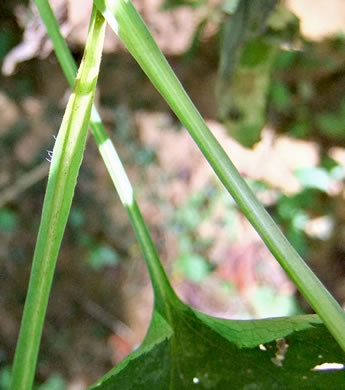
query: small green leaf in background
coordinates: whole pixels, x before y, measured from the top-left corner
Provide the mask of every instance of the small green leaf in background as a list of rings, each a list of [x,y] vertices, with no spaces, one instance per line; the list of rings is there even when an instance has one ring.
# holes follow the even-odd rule
[[[9,388],[11,380],[11,368],[8,366],[4,367],[2,367],[0,371],[0,390],[6,390]]]
[[[219,68],[217,79],[216,92],[218,103],[218,116],[225,124],[229,132],[234,138],[245,146],[251,147],[260,140],[261,133],[265,120],[266,101],[270,78],[270,73],[277,51],[276,44],[267,41],[263,36],[269,16],[276,5],[276,0],[254,1],[241,0],[239,1],[228,1],[223,5],[225,13],[229,14],[222,29],[222,41]]]
[[[250,299],[252,305],[256,315],[261,318],[270,317],[278,317],[290,315],[295,314],[298,312],[296,303],[294,298],[288,295],[278,295],[276,291],[272,287],[266,286],[262,286],[255,289],[252,293]]]
[[[294,220],[292,220],[292,223],[287,227],[286,231],[286,235],[289,240],[296,250],[299,253],[304,256],[307,256],[310,249],[310,245],[308,245],[308,243],[306,235],[304,229],[298,228],[296,228],[293,224]]]
[[[314,199],[312,193],[309,191],[304,191],[302,192],[290,197],[283,195],[278,199],[277,208],[278,216],[284,220],[291,220],[293,216],[297,214],[301,211],[309,207],[313,207],[314,203]]]
[[[47,379],[43,384],[35,386],[34,384],[33,389],[36,390],[66,390],[67,388],[66,382],[62,376],[58,375],[53,375]],[[0,390],[8,390],[10,386],[11,380],[11,368],[6,366],[7,367],[2,367],[0,373]]]
[[[298,120],[294,123],[292,124],[288,134],[296,138],[306,138],[310,135],[311,131],[311,124],[309,120],[301,119],[303,120]]]
[[[271,49],[269,45],[263,41],[258,39],[259,40],[252,40],[246,45],[241,54],[240,65],[246,67],[250,68],[254,68],[259,65],[265,62],[270,54]]]
[[[218,116],[225,124],[231,136],[246,147],[252,147],[260,140],[262,131],[267,119],[267,102],[270,89],[272,89],[273,99],[279,110],[286,111],[291,105],[290,95],[284,85],[277,85],[270,88],[272,69],[277,68],[285,68],[295,59],[295,53],[281,48],[282,44],[287,44],[295,39],[299,30],[298,20],[286,6],[274,0],[242,0],[236,1],[230,0],[224,2],[222,9],[229,15],[226,19],[222,31],[222,41],[216,91],[218,106]]]
[[[241,0],[224,0],[222,6],[222,10],[226,13],[230,15],[234,14],[235,13],[240,1]]]
[[[182,238],[184,234],[191,233],[195,232],[198,226],[210,216],[212,211],[212,204],[216,201],[212,193],[212,188],[210,191],[198,192],[192,193],[188,198],[184,204],[178,209],[171,222],[174,230],[178,232],[181,238]]]
[[[333,113],[325,113],[319,115],[316,119],[317,126],[318,126],[322,134],[335,138],[341,139],[345,139],[345,121],[344,117]]]
[[[43,384],[38,387],[37,390],[66,390],[67,387],[66,384],[65,380],[59,375],[53,375]]]
[[[180,303],[171,308],[168,318],[155,311],[148,334],[141,347],[130,355],[120,363],[95,385],[90,389],[105,390],[153,389],[157,390],[205,389],[292,389],[314,389],[334,390],[342,388],[344,381],[344,370],[316,371],[312,368],[327,362],[341,364],[345,363],[345,355],[316,315],[248,321],[232,321],[213,318],[198,312]]]
[[[292,101],[291,100],[291,94],[289,90],[285,84],[281,82],[274,82],[270,87],[270,96],[272,100],[272,104],[280,111],[283,112],[287,112],[288,110],[291,106]]]
[[[310,219],[310,217],[305,210],[314,210],[314,212],[319,208],[318,199],[314,190],[312,189],[304,189],[303,191],[293,196],[289,197],[285,195],[281,196],[277,204],[277,215],[285,228],[284,229],[289,240],[294,247],[300,254],[307,255],[309,248],[308,242],[305,231],[306,224]]]
[[[17,214],[9,209],[3,209],[1,210],[0,211],[0,230],[10,233],[16,230],[18,223],[18,218]]]
[[[69,224],[75,229],[79,229],[84,225],[85,221],[85,211],[80,208],[74,207],[72,207],[70,214],[69,220]]]
[[[187,253],[180,256],[177,260],[176,267],[177,271],[182,272],[185,278],[193,282],[199,283],[203,281],[211,271],[211,267],[205,258],[197,254],[189,253],[188,255]]]
[[[296,51],[290,50],[281,50],[277,55],[274,62],[274,68],[277,69],[286,69],[290,67],[291,67],[297,56]]]
[[[91,251],[88,261],[90,265],[93,269],[98,270],[106,266],[113,266],[118,264],[119,260],[119,258],[117,252],[110,245],[104,244],[103,244],[95,246]]]
[[[297,170],[295,173],[297,177],[301,183],[303,187],[317,189],[326,193],[329,189],[332,179],[326,169],[319,167],[313,167],[311,168],[305,168]]]
[[[165,0],[162,6],[163,9],[166,10],[175,8],[180,7],[190,6],[191,7],[200,7],[206,1],[204,0]]]
[[[345,170],[343,166],[337,164],[329,170],[329,174],[332,179],[337,180],[343,180],[345,177]]]
[[[11,48],[11,44],[12,36],[11,32],[6,29],[3,29],[0,33],[0,60],[4,60],[3,59],[10,49]]]

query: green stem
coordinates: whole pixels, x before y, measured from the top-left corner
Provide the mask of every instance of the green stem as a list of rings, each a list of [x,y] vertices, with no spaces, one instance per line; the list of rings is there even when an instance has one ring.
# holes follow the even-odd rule
[[[103,125],[100,117],[95,107],[93,107],[90,124],[92,134],[98,146],[99,151],[103,159],[109,174],[119,195],[121,200],[127,211],[144,255],[147,266],[148,267],[154,290],[155,302],[156,308],[163,310],[164,302],[168,303],[168,297],[173,300],[176,300],[176,296],[173,291],[160,261],[151,237],[143,219],[136,201],[134,192],[127,175],[116,150]],[[61,34],[56,18],[47,0],[35,0],[35,2],[52,41],[57,57],[69,84],[73,86],[77,67],[64,39]]]
[[[143,252],[153,286],[155,303],[155,308],[161,311],[169,310],[168,304],[172,302],[177,302],[177,298],[171,286],[159,259],[158,254],[135,199],[134,192],[124,168],[114,146],[109,138],[98,144],[99,151],[108,170],[109,174],[120,197],[120,198],[128,213],[139,243]],[[96,119],[91,121],[92,126],[106,136],[102,123]]]
[[[177,304],[179,300],[171,286],[160,261],[157,251],[153,243],[137,204],[134,200],[133,205],[126,207],[136,234],[137,238],[146,258],[146,262],[149,272],[154,291],[155,306],[155,310],[159,311],[167,315],[170,310],[170,304]]]
[[[138,63],[187,129],[221,181],[237,203],[242,211],[260,235],[267,246],[313,308],[319,315],[340,345],[345,351],[345,313],[339,305],[290,244],[245,182],[221,146],[210,131],[199,113],[191,101],[160,50],[154,41],[149,31],[130,0],[94,0],[94,3],[103,14],[108,23],[119,36]]]
[[[27,296],[14,360],[12,379],[10,390],[27,390],[32,388],[43,326],[57,258],[68,217],[78,174],[84,152],[87,132],[100,64],[106,24],[103,17],[94,7],[90,23],[90,29],[83,58],[73,92],[69,100],[58,135],[54,148],[39,230],[34,255]]]

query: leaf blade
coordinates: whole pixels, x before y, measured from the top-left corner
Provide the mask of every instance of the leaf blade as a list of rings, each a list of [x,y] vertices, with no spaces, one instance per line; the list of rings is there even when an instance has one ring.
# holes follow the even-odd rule
[[[173,311],[172,323],[167,321],[163,327],[156,327],[156,317],[161,315],[155,311],[153,319],[148,335],[152,338],[148,346],[145,341],[141,347],[112,370],[94,386],[89,390],[144,389],[188,389],[192,388],[209,389],[295,389],[303,385],[303,389],[340,389],[344,381],[344,370],[324,372],[312,370],[318,364],[328,361],[345,362],[345,355],[317,316],[312,315],[249,321],[238,321],[215,319],[184,306],[180,306]]]

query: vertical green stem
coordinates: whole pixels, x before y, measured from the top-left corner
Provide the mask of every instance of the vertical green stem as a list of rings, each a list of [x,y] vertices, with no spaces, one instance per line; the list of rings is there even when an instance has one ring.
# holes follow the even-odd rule
[[[11,390],[28,390],[32,388],[45,315],[57,258],[68,217],[78,174],[84,151],[87,132],[100,64],[106,24],[103,17],[94,7],[90,24],[90,29],[83,58],[74,89],[67,106],[54,148],[38,236],[36,244],[29,284],[15,356],[12,375]]]
[[[121,200],[127,211],[144,255],[147,264],[154,289],[155,305],[163,310],[164,302],[168,303],[168,298],[176,300],[176,296],[173,291],[160,261],[151,237],[143,219],[139,208],[136,202],[134,192],[127,175],[116,150],[103,125],[100,117],[95,107],[93,106],[90,122],[91,131],[96,142],[109,174],[119,195]],[[55,52],[69,84],[73,85],[77,67],[62,35],[61,35],[57,21],[47,0],[35,0],[36,4],[53,44]]]

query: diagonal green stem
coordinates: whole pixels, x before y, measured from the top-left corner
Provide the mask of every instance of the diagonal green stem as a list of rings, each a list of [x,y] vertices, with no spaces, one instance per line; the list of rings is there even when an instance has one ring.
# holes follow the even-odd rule
[[[144,255],[149,272],[154,292],[155,308],[161,311],[169,310],[169,303],[177,301],[177,298],[170,284],[159,258],[158,254],[140,211],[136,201],[133,189],[119,157],[114,146],[109,138],[98,144],[100,154],[102,157],[121,200],[127,211],[129,216],[137,238]],[[100,121],[95,120],[91,121],[91,125],[95,130],[99,130],[105,133],[104,127]]]
[[[221,146],[210,131],[199,113],[184,90],[162,53],[153,39],[149,31],[130,0],[94,0],[94,3],[103,14],[111,28],[117,33],[141,67],[187,129],[207,159],[217,175],[239,206],[242,211],[260,235],[270,250],[307,300],[320,317],[341,346],[345,351],[345,313],[339,305],[290,244],[245,182]]]
[[[172,300],[176,300],[176,296],[173,291],[160,261],[151,237],[143,219],[139,208],[136,202],[134,192],[127,175],[116,150],[103,125],[100,117],[95,107],[93,107],[90,123],[91,131],[107,169],[121,200],[127,211],[144,255],[149,271],[153,286],[155,299],[155,304],[157,309],[164,310],[165,304]],[[55,52],[68,82],[71,86],[74,83],[77,67],[64,39],[61,34],[56,18],[47,0],[35,0],[36,4],[53,44]]]
[[[102,15],[94,7],[91,18],[90,29],[82,62],[79,71],[74,89],[67,106],[54,148],[39,230],[34,255],[27,296],[15,355],[11,385],[10,390],[28,390],[32,388],[45,315],[57,258],[69,213],[79,170],[84,152],[87,132],[100,64],[106,24]]]

